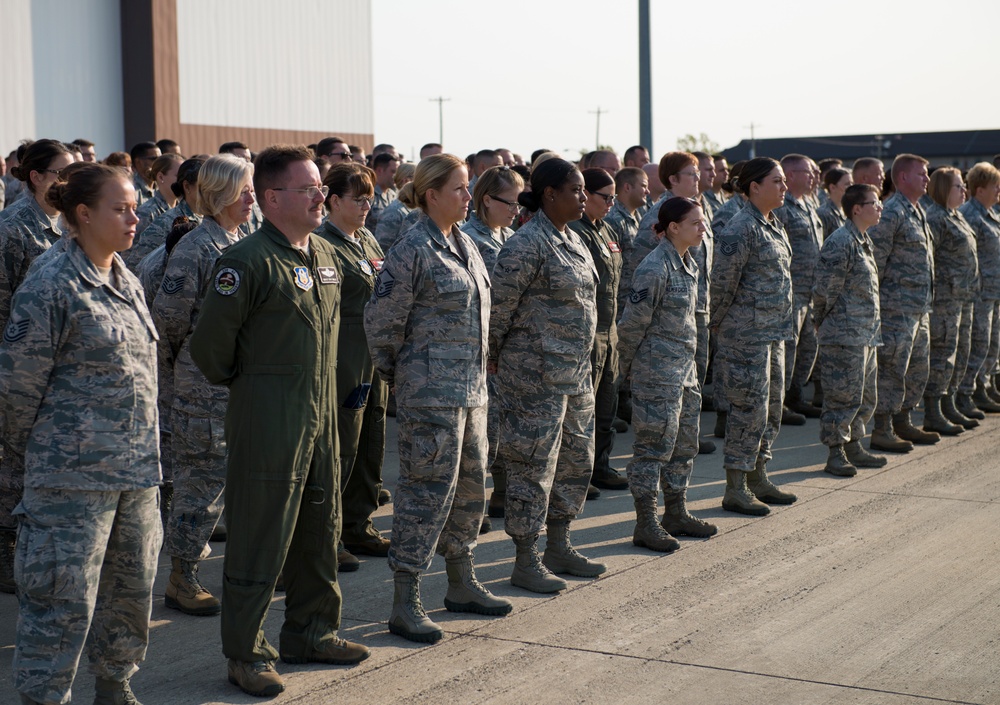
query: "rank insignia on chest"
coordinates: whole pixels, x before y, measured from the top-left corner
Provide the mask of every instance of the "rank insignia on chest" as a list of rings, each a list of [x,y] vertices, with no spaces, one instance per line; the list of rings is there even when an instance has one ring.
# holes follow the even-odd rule
[[[384,260],[385,259],[379,258],[374,258],[369,260],[370,264],[374,268],[375,272],[381,272]]]
[[[295,276],[295,285],[306,292],[313,287],[314,283],[307,267],[295,267],[293,271]]]
[[[621,249],[618,242],[612,241],[608,243],[608,247],[612,253],[621,253]]]
[[[371,276],[375,271],[373,267],[369,261],[365,259],[361,259],[357,263],[360,269],[365,275]]]
[[[335,267],[317,267],[317,274],[320,284],[336,284],[340,283],[338,272]]]

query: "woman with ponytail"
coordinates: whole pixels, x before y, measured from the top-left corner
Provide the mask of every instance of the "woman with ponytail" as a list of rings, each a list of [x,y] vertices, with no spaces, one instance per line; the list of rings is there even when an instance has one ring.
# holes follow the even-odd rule
[[[64,215],[72,238],[27,277],[15,295],[0,349],[0,430],[9,451],[24,457],[26,490],[17,510],[19,521],[16,572],[20,613],[13,661],[14,683],[25,703],[68,702],[81,654],[86,647],[96,680],[95,703],[136,702],[128,682],[146,652],[156,562],[162,536],[156,499],[160,475],[157,435],[156,332],[139,283],[116,254],[131,246],[137,222],[134,186],[121,169],[98,164],[80,164],[64,181],[47,188],[46,205]],[[52,634],[60,635],[59,649],[52,646]]]

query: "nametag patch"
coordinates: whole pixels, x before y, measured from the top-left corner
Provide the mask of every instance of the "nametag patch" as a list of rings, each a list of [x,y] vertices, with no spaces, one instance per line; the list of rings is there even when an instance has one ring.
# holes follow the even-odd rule
[[[294,281],[296,286],[305,291],[309,290],[313,287],[314,282],[307,267],[294,267]]]
[[[621,248],[617,242],[612,241],[608,243],[608,247],[612,253],[621,253]]]
[[[317,274],[320,284],[336,284],[340,283],[338,272],[335,267],[317,267]]]

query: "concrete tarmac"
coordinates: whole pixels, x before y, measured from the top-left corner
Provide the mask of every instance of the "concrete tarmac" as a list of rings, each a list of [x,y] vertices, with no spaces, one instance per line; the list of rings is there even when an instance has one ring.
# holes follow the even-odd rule
[[[818,441],[818,421],[782,429],[770,468],[775,483],[798,494],[799,501],[759,519],[721,511],[723,448],[697,459],[688,499],[694,513],[719,525],[719,535],[707,540],[681,539],[682,549],[667,556],[632,547],[634,512],[629,491],[604,491],[573,525],[574,544],[586,555],[606,561],[610,570],[599,579],[569,578],[569,590],[554,596],[537,595],[509,585],[514,549],[497,519],[493,531],[482,536],[476,555],[479,577],[493,591],[514,601],[514,612],[505,619],[453,614],[442,608],[446,584],[443,559],[437,557],[423,583],[423,604],[445,631],[445,639],[433,646],[417,645],[387,633],[393,577],[382,559],[364,557],[360,571],[340,576],[344,599],[342,636],[371,646],[371,658],[354,667],[276,665],[286,681],[286,692],[270,700],[248,696],[227,682],[216,617],[189,617],[162,606],[170,558],[161,554],[148,656],[131,683],[143,705],[233,704],[522,703],[846,704],[913,705],[936,703],[1000,704],[1000,418],[992,416],[978,429],[891,458],[887,467],[846,479],[822,473],[827,451]],[[0,594],[0,703],[18,702],[9,680],[16,615],[16,598]],[[220,594],[224,544],[215,544],[200,573],[205,586]],[[385,485],[393,490],[398,473],[394,424],[391,420]],[[93,683],[83,658],[73,701],[91,703]],[[267,636],[276,646],[284,595],[277,594],[267,624]],[[613,464],[623,469],[631,454],[632,433],[617,438]],[[391,526],[391,504],[379,511],[375,525],[386,532]],[[703,437],[710,438],[715,414],[702,414]]]

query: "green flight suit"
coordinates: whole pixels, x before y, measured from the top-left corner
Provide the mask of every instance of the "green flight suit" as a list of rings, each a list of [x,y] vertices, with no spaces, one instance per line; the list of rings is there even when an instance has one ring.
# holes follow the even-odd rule
[[[244,662],[273,661],[278,655],[265,639],[262,628],[279,573],[286,584],[286,612],[280,635],[281,656],[304,656],[335,636],[340,623],[341,596],[337,581],[337,545],[340,530],[339,453],[336,430],[336,371],[341,273],[334,249],[320,237],[310,237],[308,253],[292,247],[282,232],[266,220],[260,230],[229,248],[219,260],[190,343],[191,356],[210,383],[229,385],[230,397],[225,429],[228,452],[224,514],[229,533],[224,566],[221,627],[224,655]]]

